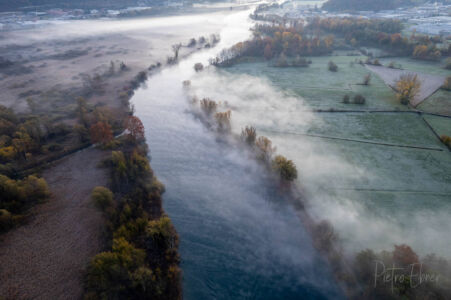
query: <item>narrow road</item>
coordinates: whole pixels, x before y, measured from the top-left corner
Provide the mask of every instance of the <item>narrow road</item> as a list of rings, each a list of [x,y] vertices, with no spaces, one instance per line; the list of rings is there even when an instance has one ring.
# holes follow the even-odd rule
[[[82,282],[82,273],[90,258],[102,250],[102,243],[103,221],[101,213],[93,206],[90,200],[90,193],[95,186],[107,184],[107,176],[105,170],[97,168],[98,163],[105,157],[106,153],[93,148],[89,148],[76,153],[61,160],[54,166],[46,170],[43,175],[49,185],[52,195],[48,202],[35,207],[27,223],[15,229],[0,237],[0,296],[7,296],[18,299],[80,299],[83,291]]]

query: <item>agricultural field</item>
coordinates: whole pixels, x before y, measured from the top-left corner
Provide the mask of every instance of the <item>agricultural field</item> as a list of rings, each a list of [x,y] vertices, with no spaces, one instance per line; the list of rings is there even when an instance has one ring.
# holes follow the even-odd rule
[[[331,221],[347,248],[352,251],[359,251],[365,248],[380,250],[389,249],[394,244],[407,243],[422,255],[433,252],[447,257],[450,245],[446,238],[451,228],[449,217],[445,212],[450,210],[451,156],[448,149],[440,141],[436,135],[450,134],[451,119],[432,115],[421,115],[398,102],[394,91],[383,82],[376,74],[372,73],[370,85],[361,85],[363,78],[371,71],[353,61],[363,57],[342,55],[333,55],[325,57],[311,57],[312,63],[308,68],[276,68],[265,62],[242,63],[217,71],[208,71],[192,81],[192,88],[197,95],[219,100],[232,110],[232,131],[239,134],[244,126],[249,125],[256,127],[257,133],[271,139],[278,152],[293,160],[298,167],[300,184],[305,191],[312,215]],[[345,94],[351,95],[360,94],[366,98],[365,104],[344,104],[342,100]],[[403,67],[412,66],[415,71],[424,72],[436,69],[419,63],[402,61]],[[331,60],[338,65],[338,72],[329,72],[327,65]],[[445,72],[437,71],[426,73],[444,76]],[[436,107],[436,112],[445,113],[446,108]],[[440,90],[433,97],[443,95],[446,91]],[[427,105],[428,99],[420,105]]]

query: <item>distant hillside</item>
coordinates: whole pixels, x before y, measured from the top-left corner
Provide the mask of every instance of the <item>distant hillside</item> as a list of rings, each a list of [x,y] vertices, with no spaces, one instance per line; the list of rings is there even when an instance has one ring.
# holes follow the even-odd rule
[[[349,11],[354,10],[358,11],[359,10],[364,11],[373,10],[373,11],[394,9],[399,7],[406,6],[411,6],[426,1],[418,0],[330,0],[323,5],[323,9],[330,11],[343,11],[347,10]]]

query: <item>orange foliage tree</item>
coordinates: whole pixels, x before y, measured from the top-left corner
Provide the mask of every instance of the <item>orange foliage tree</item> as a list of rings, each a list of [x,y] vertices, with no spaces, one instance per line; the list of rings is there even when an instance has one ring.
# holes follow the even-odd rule
[[[105,144],[112,140],[113,138],[113,134],[111,128],[111,127],[108,123],[102,122],[99,121],[91,126],[90,129],[90,134],[92,143],[100,143]]]
[[[125,127],[129,132],[130,136],[131,136],[136,140],[143,140],[144,138],[144,127],[141,121],[138,117],[134,116],[130,116],[126,119],[125,123]]]

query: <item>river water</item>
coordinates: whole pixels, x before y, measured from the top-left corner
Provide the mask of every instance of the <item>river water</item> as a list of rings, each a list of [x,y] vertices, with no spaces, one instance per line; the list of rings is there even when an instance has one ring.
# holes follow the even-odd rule
[[[193,66],[197,61],[207,64],[208,58],[213,57],[221,50],[249,37],[251,24],[248,18],[250,11],[241,11],[227,15],[221,34],[221,41],[217,47],[201,51],[181,61],[178,65],[165,69],[149,78],[145,85],[137,91],[132,99],[137,116],[143,121],[146,131],[146,136],[151,152],[151,164],[159,179],[165,184],[164,207],[176,227],[181,239],[180,252],[182,261],[184,298],[188,300],[214,299],[341,299],[342,295],[334,280],[326,261],[317,254],[307,233],[290,205],[284,203],[282,196],[268,184],[258,166],[239,151],[222,144],[190,114],[187,96],[181,83],[195,75]]]

